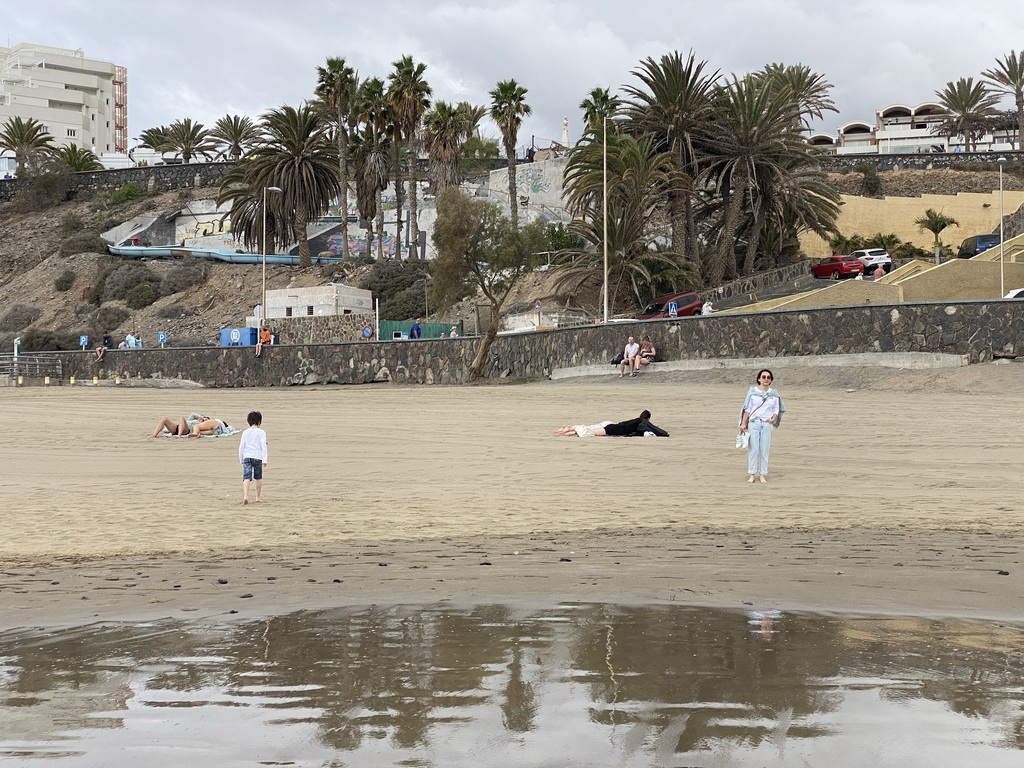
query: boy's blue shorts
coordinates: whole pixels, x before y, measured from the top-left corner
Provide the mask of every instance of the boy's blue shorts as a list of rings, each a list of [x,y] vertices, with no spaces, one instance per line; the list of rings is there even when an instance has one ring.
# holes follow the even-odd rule
[[[263,469],[262,460],[255,458],[247,458],[243,460],[243,480],[262,480]]]

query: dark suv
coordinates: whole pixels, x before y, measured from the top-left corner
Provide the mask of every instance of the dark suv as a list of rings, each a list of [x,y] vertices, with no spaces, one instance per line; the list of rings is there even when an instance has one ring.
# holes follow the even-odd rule
[[[693,291],[686,291],[660,297],[651,302],[636,318],[640,320],[666,318],[672,317],[670,304],[676,304],[676,316],[681,317],[691,316],[700,314],[703,304],[698,294]]]
[[[970,237],[964,240],[960,246],[957,255],[958,258],[972,258],[980,253],[1000,245],[1000,238],[998,234],[985,234]]]

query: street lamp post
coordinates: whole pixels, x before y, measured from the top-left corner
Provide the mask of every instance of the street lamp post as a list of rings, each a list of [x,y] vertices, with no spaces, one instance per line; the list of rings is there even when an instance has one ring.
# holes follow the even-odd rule
[[[272,186],[263,188],[262,225],[262,292],[261,307],[260,328],[265,327],[267,311],[266,300],[267,235],[267,192],[273,192],[278,193],[283,192],[281,188]]]
[[[1000,157],[996,159],[999,164],[999,211],[1000,221],[999,225],[1000,245],[1000,298],[1006,295],[1005,289],[1004,268],[1004,246],[1003,242],[1004,238],[1003,207],[1003,165],[1006,161],[1006,157]]]
[[[603,322],[608,324],[609,316],[608,273],[608,244],[607,240],[608,234],[607,220],[608,216],[608,187],[607,164],[607,137],[608,117],[606,113],[603,118],[603,246]]]

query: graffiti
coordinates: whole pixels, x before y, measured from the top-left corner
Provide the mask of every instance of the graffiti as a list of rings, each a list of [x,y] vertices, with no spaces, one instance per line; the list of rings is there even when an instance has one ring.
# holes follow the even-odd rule
[[[229,235],[232,231],[230,218],[219,214],[210,214],[210,218],[188,217],[182,217],[175,221],[176,228],[175,237],[176,242],[185,239],[194,239],[215,236]]]
[[[367,234],[350,234],[348,238],[350,253],[354,255],[362,255],[367,253]],[[385,235],[383,239],[383,251],[385,258],[394,257],[397,249],[397,239],[391,235]],[[327,249],[334,254],[339,255],[343,252],[342,237],[339,232],[327,238]],[[369,255],[376,257],[378,240],[376,237],[370,247]]]
[[[551,189],[551,182],[546,179],[543,168],[530,168],[517,171],[516,177],[517,193],[521,195],[525,195],[549,192]]]

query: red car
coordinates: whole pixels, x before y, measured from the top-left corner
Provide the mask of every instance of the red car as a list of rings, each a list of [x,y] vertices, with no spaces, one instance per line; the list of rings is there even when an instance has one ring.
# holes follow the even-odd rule
[[[703,303],[697,293],[693,291],[686,291],[677,293],[666,295],[653,300],[635,319],[641,320],[667,318],[672,316],[670,304],[676,304],[676,317],[686,317],[700,314]]]
[[[811,266],[811,270],[816,278],[828,278],[837,280],[845,276],[853,276],[864,273],[864,266],[856,257],[847,255],[838,255],[825,259]]]

